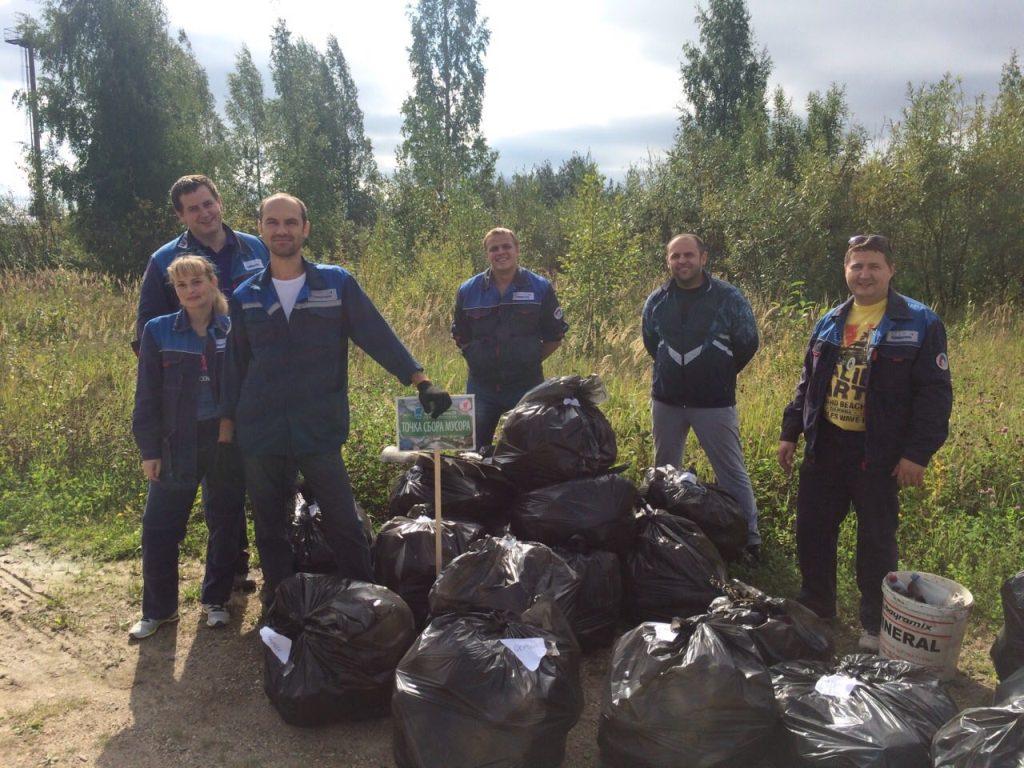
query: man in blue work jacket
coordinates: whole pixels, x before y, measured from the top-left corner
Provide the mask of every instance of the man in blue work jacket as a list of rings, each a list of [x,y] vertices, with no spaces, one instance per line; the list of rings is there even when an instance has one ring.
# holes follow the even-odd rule
[[[711,464],[720,486],[737,500],[746,517],[748,526],[746,556],[752,563],[760,559],[760,540],[756,502],[742,452],[735,395],[737,376],[752,359],[759,345],[758,332],[750,304],[738,288],[707,273],[708,249],[701,237],[688,233],[673,237],[666,247],[666,266],[671,278],[648,296],[642,312],[642,334],[644,345],[653,360],[651,404],[656,466],[681,466],[687,435],[692,427]]]
[[[368,544],[356,514],[350,483],[339,449],[348,437],[348,344],[349,338],[403,383],[417,386],[422,407],[435,418],[451,406],[450,395],[434,386],[350,273],[340,267],[306,262],[301,250],[310,230],[305,204],[294,196],[278,193],[262,201],[259,212],[259,231],[270,252],[270,266],[238,287],[229,301],[232,325],[225,368],[221,442],[236,441],[244,457],[246,481],[254,509],[256,536],[264,578],[264,596],[268,601],[279,583],[294,572],[289,532],[295,481],[299,470],[319,503],[325,536],[335,554],[339,576],[372,581]]]
[[[177,257],[187,253],[198,253],[213,263],[221,292],[228,298],[241,283],[264,268],[269,262],[269,254],[266,247],[258,237],[231,229],[223,222],[221,197],[214,182],[203,174],[190,174],[180,178],[172,185],[169,195],[175,214],[187,230],[159,248],[150,256],[142,281],[136,320],[136,339],[132,346],[137,351],[145,324],[152,318],[168,314],[181,308],[176,294],[168,279],[167,268]],[[247,578],[249,559],[247,532],[244,522],[244,493],[237,513],[241,516],[239,559],[236,567],[235,586],[250,589],[254,586]]]
[[[543,381],[542,362],[558,348],[568,328],[553,287],[547,279],[519,266],[520,245],[514,233],[507,228],[494,228],[485,235],[483,245],[490,267],[461,284],[457,294],[451,333],[468,365],[467,393],[475,395],[477,446],[490,446],[500,416],[515,406],[524,393]]]
[[[857,519],[856,578],[860,593],[861,649],[877,652],[882,609],[882,581],[897,565],[898,488],[922,485],[926,464],[946,440],[953,400],[944,326],[936,314],[926,306],[890,289],[894,268],[888,239],[880,235],[856,235],[849,241],[844,270],[851,297],[820,319],[811,335],[794,398],[784,410],[777,461],[790,474],[799,437],[803,433],[806,444],[797,498],[797,550],[802,583],[799,600],[824,618],[836,616],[837,543],[840,527],[852,503]]]

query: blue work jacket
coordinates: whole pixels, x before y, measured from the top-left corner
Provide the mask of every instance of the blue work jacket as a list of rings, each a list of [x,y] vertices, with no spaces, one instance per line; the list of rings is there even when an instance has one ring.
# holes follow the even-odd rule
[[[162,246],[151,255],[142,280],[136,322],[136,339],[141,339],[143,327],[152,318],[175,311],[180,307],[175,291],[168,281],[167,269],[174,259],[185,253],[199,253],[214,261],[213,254],[187,230],[178,237]],[[264,268],[269,262],[269,254],[264,243],[256,236],[232,230],[225,226],[227,239],[225,247],[232,249],[231,274],[227,277],[218,274],[220,288],[227,298],[241,283]]]
[[[645,303],[642,314],[642,337],[646,349],[653,359],[652,399],[672,405],[704,408],[735,406],[736,376],[752,359],[759,345],[758,331],[750,305],[738,288],[705,272],[701,288],[692,299],[684,322],[681,304],[684,298],[682,291],[671,279],[650,294]]]
[[[132,429],[143,460],[161,459],[160,482],[165,483],[193,483],[197,481],[197,442],[196,431],[201,358],[205,355],[211,386],[215,400],[219,399],[220,380],[230,327],[229,317],[222,315],[215,315],[205,338],[198,336],[192,328],[184,309],[149,320],[143,330],[140,347]]]
[[[337,266],[303,262],[306,278],[289,319],[285,317],[268,268],[239,285],[229,302],[233,327],[224,374],[223,415],[235,420],[237,444],[247,455],[295,455],[336,452],[347,438],[349,427],[348,386],[348,343],[350,339],[404,384],[409,384],[414,373],[422,369],[348,271]]]
[[[542,362],[542,346],[544,342],[561,341],[568,328],[553,287],[546,278],[520,267],[505,292],[500,295],[489,270],[474,276],[461,285],[457,294],[451,329],[452,336],[467,362],[471,382],[493,389],[530,387],[543,381]]]
[[[889,471],[904,457],[924,467],[947,438],[953,398],[945,329],[940,319],[930,308],[890,289],[885,314],[869,340],[865,380],[865,467]],[[821,318],[812,333],[805,354],[801,376],[793,399],[784,410],[780,440],[796,442],[802,432],[805,437],[807,458],[814,459],[818,431],[836,364],[842,347],[845,325],[853,301],[851,297]]]

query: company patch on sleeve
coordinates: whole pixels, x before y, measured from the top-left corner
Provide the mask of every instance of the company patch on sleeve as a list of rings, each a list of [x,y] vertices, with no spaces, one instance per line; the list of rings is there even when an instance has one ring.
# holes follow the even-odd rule
[[[944,371],[948,370],[949,368],[948,358],[946,353],[939,353],[936,357],[935,361],[938,368]]]
[[[554,310],[553,315],[555,319],[560,320],[563,318],[563,312],[560,306]]]

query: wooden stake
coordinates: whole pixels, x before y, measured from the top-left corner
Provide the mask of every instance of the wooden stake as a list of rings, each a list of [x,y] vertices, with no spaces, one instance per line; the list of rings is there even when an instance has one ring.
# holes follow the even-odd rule
[[[434,494],[435,516],[435,549],[436,571],[437,576],[439,577],[443,566],[442,547],[442,506],[441,455],[440,450],[436,449],[433,452],[435,493]]]

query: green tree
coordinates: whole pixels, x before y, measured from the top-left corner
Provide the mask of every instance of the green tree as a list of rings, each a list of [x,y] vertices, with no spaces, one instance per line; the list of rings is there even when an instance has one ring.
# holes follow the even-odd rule
[[[167,199],[167,190],[178,175],[199,170],[216,176],[223,162],[222,130],[204,74],[184,36],[177,42],[169,37],[165,12],[159,0],[97,0],[85,3],[72,0],[46,0],[39,21],[28,21],[37,37],[40,64],[39,97],[41,121],[52,142],[48,180],[69,205],[73,230],[98,266],[117,271],[139,272],[152,249],[166,238],[174,225]]]
[[[496,155],[489,150],[480,128],[485,80],[483,57],[490,37],[485,20],[478,19],[476,0],[420,0],[410,12],[413,42],[409,50],[409,59],[415,87],[403,104],[403,141],[398,151],[399,169],[407,174],[409,183],[430,189],[442,208],[451,190],[466,178],[472,179],[481,191],[492,181]]]
[[[233,164],[231,178],[239,198],[247,210],[254,211],[265,194],[268,177],[268,145],[270,129],[262,76],[255,64],[247,46],[243,45],[236,57],[235,68],[228,76],[229,93],[225,108],[229,123]]]
[[[685,44],[683,50],[685,61],[681,69],[685,93],[692,107],[690,115],[696,127],[708,135],[733,137],[739,133],[744,112],[765,113],[765,91],[771,66],[767,51],[756,52],[745,0],[709,0],[707,7],[698,6],[697,24],[699,29],[700,45]]]
[[[279,20],[272,35],[271,71],[277,97],[270,105],[273,127],[273,139],[270,145],[275,188],[301,195],[308,206],[314,225],[310,241],[311,252],[322,258],[346,249],[353,250],[358,241],[354,226],[370,221],[372,214],[371,190],[377,175],[370,144],[363,134],[363,115],[356,102],[357,93],[336,38],[329,38],[326,56],[302,38],[294,41],[284,20]]]
[[[364,134],[364,115],[358,103],[358,91],[336,37],[332,35],[328,37],[326,58],[333,86],[334,105],[339,121],[339,128],[334,149],[337,153],[340,191],[348,218],[360,224],[371,224],[374,208],[372,193],[378,181],[378,172],[370,141]]]

